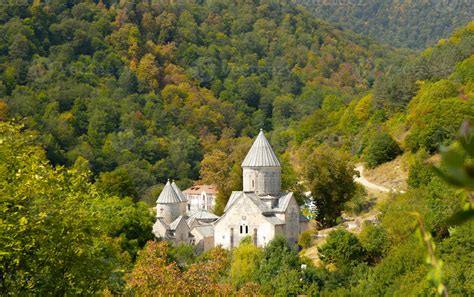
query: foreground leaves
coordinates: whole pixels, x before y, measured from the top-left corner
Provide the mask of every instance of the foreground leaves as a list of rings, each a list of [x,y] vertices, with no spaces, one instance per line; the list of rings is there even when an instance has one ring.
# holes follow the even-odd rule
[[[56,295],[78,294],[89,295],[108,287],[114,292],[121,291],[121,277],[130,263],[130,255],[124,247],[133,236],[126,230],[126,226],[132,225],[129,217],[123,220],[112,219],[120,212],[128,213],[132,217],[144,217],[145,222],[149,216],[146,209],[135,208],[133,202],[103,195],[91,184],[86,164],[78,162],[74,167],[67,169],[60,167],[54,168],[46,161],[44,151],[35,144],[35,135],[19,126],[7,123],[0,123],[0,208],[1,212],[0,225],[0,291],[16,296],[26,294],[41,295],[46,293]]]

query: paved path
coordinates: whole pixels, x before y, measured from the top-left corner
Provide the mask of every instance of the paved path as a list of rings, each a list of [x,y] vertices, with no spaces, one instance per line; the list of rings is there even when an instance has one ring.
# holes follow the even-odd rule
[[[390,189],[373,183],[367,180],[364,176],[364,167],[361,165],[359,165],[354,169],[360,173],[360,177],[354,176],[354,181],[362,185],[367,188],[375,190],[382,192],[389,192],[393,191],[391,190]]]

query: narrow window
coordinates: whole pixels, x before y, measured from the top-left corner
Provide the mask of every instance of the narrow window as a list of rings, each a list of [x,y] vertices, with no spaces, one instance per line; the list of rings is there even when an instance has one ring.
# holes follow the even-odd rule
[[[252,188],[255,188],[254,180],[252,180]]]
[[[244,233],[243,232],[243,227],[244,226],[240,225],[240,234]]]
[[[248,225],[246,225],[245,228],[245,234],[248,234]]]

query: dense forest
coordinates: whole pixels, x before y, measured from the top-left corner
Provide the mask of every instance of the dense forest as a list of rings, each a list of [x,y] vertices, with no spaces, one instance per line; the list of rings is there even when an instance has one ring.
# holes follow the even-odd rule
[[[423,295],[442,294],[465,296],[474,294],[472,195],[474,150],[469,138],[474,136],[469,121],[474,124],[474,21],[420,54],[387,46],[318,20],[305,7],[282,1],[177,1],[163,2],[58,0],[2,3],[0,9],[0,193],[2,216],[0,222],[0,292],[12,295],[49,293],[54,295],[89,294],[153,296],[157,292],[173,295],[239,294],[333,296]],[[320,266],[297,254],[283,238],[277,238],[262,250],[245,241],[231,252],[218,248],[197,256],[191,246],[175,246],[152,241],[153,205],[165,179],[173,177],[182,188],[196,181],[216,184],[219,191],[215,213],[221,213],[231,191],[241,187],[241,162],[259,128],[265,129],[283,164],[282,187],[295,193],[301,203],[304,191],[312,191],[318,211],[315,215],[319,229],[339,224],[342,213],[359,212],[371,205],[366,191],[352,181],[354,163],[363,162],[369,169],[401,157],[409,168],[407,193],[392,193],[378,208],[378,224],[365,224],[359,235],[337,228],[319,249]],[[436,33],[422,31],[427,43],[457,25],[443,25]],[[310,234],[301,234],[300,247],[311,246]]]
[[[252,136],[261,128],[268,130],[285,128],[289,123],[309,114],[320,107],[324,98],[330,95],[346,102],[354,95],[368,90],[390,60],[402,59],[400,54],[366,39],[358,39],[314,19],[300,8],[289,5],[279,6],[270,1],[257,7],[251,2],[210,1],[207,5],[192,4],[160,6],[130,1],[108,7],[102,2],[98,5],[88,1],[57,1],[47,5],[12,4],[2,11],[0,62],[2,71],[0,89],[10,116],[24,118],[27,126],[41,131],[41,139],[52,164],[73,165],[79,156],[88,160],[93,173],[102,185],[114,193],[149,200],[154,185],[175,177],[184,186],[199,178],[199,162],[223,134],[229,137]]]
[[[448,37],[455,30],[468,24],[474,15],[474,9],[471,1],[457,0],[447,1],[425,0],[372,0],[368,1],[358,0],[322,0],[318,1],[294,1],[307,6],[317,16],[339,27],[351,30],[393,46],[420,49],[435,45],[439,39]]]

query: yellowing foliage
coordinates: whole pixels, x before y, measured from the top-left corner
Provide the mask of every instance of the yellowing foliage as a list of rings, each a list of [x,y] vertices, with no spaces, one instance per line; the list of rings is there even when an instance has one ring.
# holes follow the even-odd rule
[[[354,109],[354,112],[356,116],[359,120],[367,120],[373,107],[373,95],[374,94],[370,93],[359,100]]]

